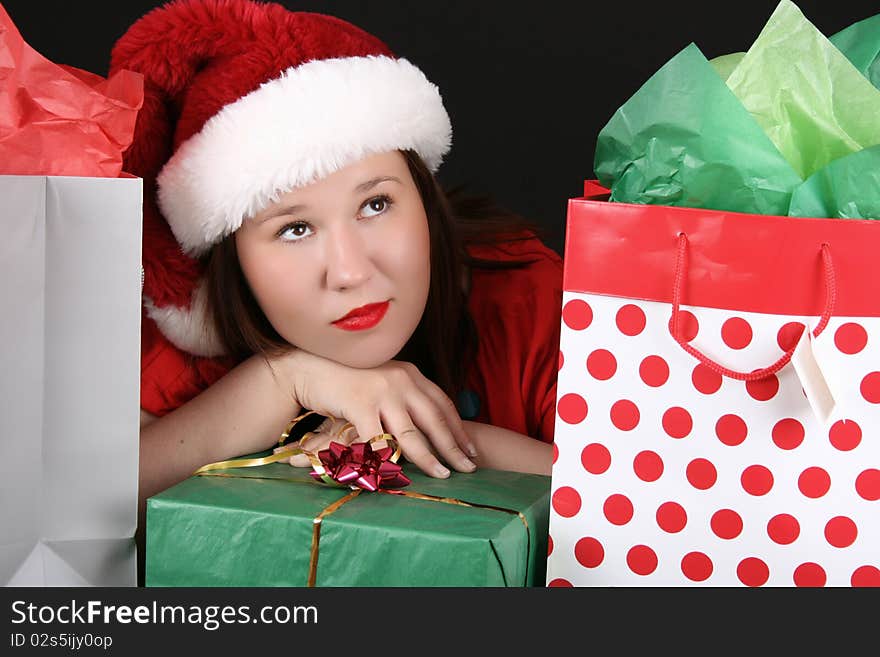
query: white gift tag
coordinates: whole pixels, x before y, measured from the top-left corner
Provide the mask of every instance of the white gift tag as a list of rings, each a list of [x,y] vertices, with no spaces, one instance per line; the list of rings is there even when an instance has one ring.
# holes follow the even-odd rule
[[[807,327],[803,332],[792,356],[791,360],[813,412],[823,427],[826,425],[829,418],[834,411],[836,402],[827,379],[823,372],[814,352],[812,331]]]

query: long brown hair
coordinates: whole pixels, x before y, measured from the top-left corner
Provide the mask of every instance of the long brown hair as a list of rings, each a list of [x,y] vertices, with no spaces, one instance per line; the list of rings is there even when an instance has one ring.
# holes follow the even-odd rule
[[[476,329],[467,308],[466,279],[469,268],[512,268],[524,266],[529,261],[501,262],[473,258],[467,251],[467,246],[523,239],[540,235],[540,229],[519,216],[496,205],[488,198],[467,195],[461,187],[446,193],[418,155],[410,151],[402,151],[422,200],[428,219],[431,258],[430,285],[425,312],[413,335],[398,355],[398,359],[412,362],[454,400],[462,388],[477,347]],[[242,359],[254,354],[277,355],[292,348],[271,325],[251,292],[238,261],[234,238],[231,234],[215,246],[207,257],[206,276],[209,308],[221,339],[230,355]]]

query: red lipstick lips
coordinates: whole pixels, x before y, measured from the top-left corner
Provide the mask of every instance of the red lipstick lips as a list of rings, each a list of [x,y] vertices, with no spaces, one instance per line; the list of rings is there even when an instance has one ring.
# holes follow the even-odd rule
[[[384,302],[369,304],[352,310],[343,317],[331,323],[338,328],[350,331],[357,331],[369,329],[377,325],[384,318],[389,306],[388,300]]]

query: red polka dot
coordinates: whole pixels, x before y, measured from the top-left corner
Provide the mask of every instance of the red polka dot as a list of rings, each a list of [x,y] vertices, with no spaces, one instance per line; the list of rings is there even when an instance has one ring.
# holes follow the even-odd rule
[[[669,375],[669,368],[667,363],[662,357],[655,355],[651,355],[642,360],[639,370],[640,377],[645,384],[652,387],[659,387],[667,382]]]
[[[870,403],[880,404],[880,372],[876,371],[865,376],[861,383],[860,390],[864,399]]]
[[[780,328],[777,334],[777,343],[782,351],[786,352],[790,349],[796,346],[802,334],[805,327],[802,323],[796,322],[789,322]]]
[[[736,446],[740,444],[745,440],[748,431],[746,423],[738,416],[734,414],[728,414],[723,416],[716,422],[715,431],[718,438],[723,444],[730,446]]]
[[[658,559],[656,553],[650,547],[643,545],[638,545],[633,547],[628,551],[626,559],[628,565],[631,571],[638,575],[646,576],[654,572],[658,564]]]
[[[564,364],[564,356],[562,351],[560,349],[558,356],[558,370],[561,370]]]
[[[597,349],[590,354],[587,359],[587,368],[589,372],[595,379],[604,381],[610,379],[615,373],[617,369],[617,361],[612,353],[604,349]]]
[[[829,432],[829,438],[832,445],[837,449],[841,451],[849,451],[857,447],[861,440],[862,434],[860,426],[854,420],[838,420],[831,428]]]
[[[679,504],[675,502],[665,502],[657,509],[656,516],[657,523],[660,528],[669,533],[676,533],[682,530],[687,524],[687,515],[685,509]]]
[[[679,407],[672,407],[665,412],[662,418],[662,425],[664,430],[670,437],[678,439],[686,437],[690,433],[693,426],[693,422],[690,414],[686,409]]]
[[[773,398],[779,390],[779,382],[777,378],[774,374],[770,375],[758,380],[746,382],[746,390],[751,397],[758,401],[767,401]]]
[[[608,497],[603,506],[603,512],[607,520],[611,523],[618,526],[626,524],[632,519],[633,513],[633,506],[630,500],[626,496],[619,494],[615,494]]]
[[[759,587],[764,585],[769,578],[769,569],[766,563],[757,558],[749,557],[741,561],[737,567],[737,575],[740,581],[745,585],[751,587]]]
[[[827,581],[827,577],[824,569],[816,563],[808,562],[799,565],[795,570],[793,574],[793,578],[794,584],[798,587],[824,587]]]
[[[563,578],[557,578],[550,581],[547,585],[547,587],[556,587],[560,588],[564,587],[569,588],[574,588],[571,582]]]
[[[623,431],[629,431],[636,427],[640,418],[639,408],[632,401],[623,399],[614,403],[610,412],[611,421],[617,428]]]
[[[583,566],[587,568],[594,568],[599,566],[604,560],[605,553],[602,544],[596,539],[592,537],[583,537],[577,541],[574,550],[576,560]]]
[[[713,564],[710,558],[702,552],[690,552],[683,557],[681,563],[681,568],[683,575],[692,581],[699,582],[707,580],[711,575],[713,571]]]
[[[827,522],[825,528],[825,537],[829,544],[835,547],[842,548],[848,547],[856,540],[858,532],[856,525],[850,518],[843,516],[836,516]]]
[[[557,514],[563,517],[573,517],[580,511],[581,505],[581,497],[575,489],[567,486],[559,487],[553,494],[552,499],[552,504],[553,508]]]
[[[720,538],[728,540],[735,538],[742,532],[743,526],[743,522],[741,516],[736,512],[730,509],[723,509],[714,513],[710,521],[710,525],[713,532]]]
[[[842,325],[836,330],[834,340],[836,347],[842,352],[850,355],[858,353],[866,346],[868,337],[864,328],[860,324],[849,322]]]
[[[634,336],[639,334],[644,330],[646,323],[646,318],[642,309],[632,304],[628,304],[620,308],[616,316],[616,323],[619,330],[624,334],[630,336]]]
[[[583,466],[586,471],[592,474],[598,475],[607,471],[610,466],[611,460],[611,456],[609,450],[603,445],[599,443],[591,443],[584,448],[581,455],[581,461]]]
[[[729,348],[738,350],[744,348],[750,344],[753,336],[752,328],[746,320],[739,317],[734,317],[725,321],[722,326],[721,333],[722,339]]]
[[[690,342],[696,337],[699,331],[699,323],[694,314],[686,310],[679,311],[679,323],[678,328],[680,335],[679,337],[685,342]],[[669,325],[670,334],[672,331],[672,321]],[[675,335],[672,337],[677,339]]]
[[[693,487],[702,490],[706,490],[712,487],[715,483],[717,479],[717,473],[716,469],[712,463],[706,459],[698,458],[691,461],[686,468],[686,477]]]
[[[816,499],[826,494],[830,488],[831,481],[828,473],[822,467],[811,467],[804,470],[800,475],[798,479],[798,487],[802,494],[809,498]]]
[[[790,544],[796,540],[800,533],[800,527],[797,519],[788,514],[778,514],[769,520],[767,526],[767,532],[770,539],[779,544],[784,545]]]
[[[760,465],[753,465],[748,467],[742,472],[741,479],[741,484],[744,490],[748,493],[755,496],[760,496],[764,495],[770,491],[773,485],[773,476],[769,469]]]
[[[851,580],[852,587],[880,587],[880,569],[874,566],[866,565],[858,568],[854,571]]]
[[[635,473],[638,478],[646,482],[653,482],[660,478],[664,469],[664,465],[660,456],[653,451],[645,450],[636,455],[633,462],[633,468]]]
[[[565,324],[572,330],[582,330],[587,328],[591,323],[593,319],[593,313],[589,304],[577,298],[566,303],[562,310],[562,317]]]
[[[553,548],[553,541],[552,536],[548,536],[548,541],[547,554],[548,556],[552,554]]]
[[[552,444],[552,463],[555,464],[558,458],[558,448],[555,442],[553,443]]]
[[[856,490],[860,497],[868,501],[875,501],[880,500],[880,470],[876,469],[866,469],[857,476],[855,486]]]
[[[560,418],[568,424],[577,424],[581,422],[586,418],[588,411],[588,407],[586,401],[579,395],[575,393],[569,393],[562,396],[559,401],[557,409]]]
[[[722,375],[701,363],[694,368],[691,378],[694,388],[698,391],[704,394],[712,394],[716,392],[720,389],[722,382]]]
[[[793,418],[786,418],[777,422],[772,429],[772,440],[780,449],[789,450],[797,448],[803,441],[805,434],[804,426],[797,420]]]

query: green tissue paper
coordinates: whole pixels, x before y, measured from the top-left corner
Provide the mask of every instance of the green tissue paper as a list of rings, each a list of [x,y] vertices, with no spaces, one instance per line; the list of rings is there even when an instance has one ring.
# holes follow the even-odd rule
[[[611,190],[610,201],[692,207],[757,214],[850,218],[880,218],[880,193],[878,155],[880,144],[880,14],[854,24],[826,39],[790,0],[781,0],[750,49],[707,60],[693,42],[664,65],[618,109],[598,135],[593,168],[600,183]]]
[[[690,44],[653,75],[613,116],[598,136],[594,169],[600,182],[611,190],[611,201],[720,209],[765,214],[787,214],[791,192],[801,179],[748,112],[725,84],[696,45]]]

